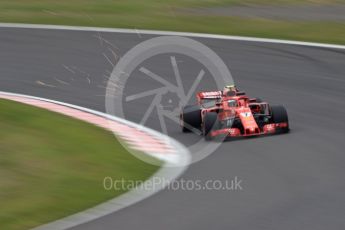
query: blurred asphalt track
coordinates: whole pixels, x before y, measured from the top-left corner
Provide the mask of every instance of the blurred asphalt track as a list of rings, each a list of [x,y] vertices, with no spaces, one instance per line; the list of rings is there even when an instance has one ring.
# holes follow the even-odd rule
[[[214,50],[229,66],[237,84],[250,95],[260,97],[273,104],[284,104],[288,109],[292,131],[288,135],[283,135],[249,139],[224,143],[214,154],[190,167],[183,176],[184,180],[230,179],[237,175],[242,181],[243,191],[173,191],[165,190],[137,204],[73,229],[208,229],[273,229],[345,229],[345,182],[344,123],[345,105],[345,51],[325,48],[197,38],[197,40]],[[75,104],[104,112],[104,89],[107,72],[112,70],[111,64],[105,59],[105,55],[110,57],[108,41],[115,45],[113,49],[121,55],[138,43],[151,37],[147,35],[66,31],[18,29],[0,28],[0,90],[33,95]],[[196,137],[192,134],[181,134],[176,125],[170,125],[169,129],[173,137],[185,144],[193,142]],[[135,107],[129,114],[129,119],[134,120],[141,116],[140,110],[145,108]],[[145,86],[145,80],[137,81],[137,90]],[[150,127],[157,128],[155,118],[148,121]],[[154,66],[161,66],[160,59]]]

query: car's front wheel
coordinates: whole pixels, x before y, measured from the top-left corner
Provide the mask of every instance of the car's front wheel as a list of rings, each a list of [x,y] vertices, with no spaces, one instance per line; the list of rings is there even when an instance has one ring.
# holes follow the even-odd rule
[[[274,123],[286,123],[287,125],[286,127],[282,128],[280,128],[280,132],[283,133],[287,133],[289,130],[289,126],[288,115],[286,110],[284,106],[278,105],[280,106],[272,106],[270,107],[271,111],[271,122]]]
[[[196,105],[188,105],[184,107],[183,107],[182,111],[180,115],[180,125],[183,133],[184,132],[189,132],[193,130],[191,129],[200,129],[201,125],[201,110],[200,106]]]
[[[211,131],[215,130],[217,125],[218,114],[215,112],[210,112],[205,114],[203,122],[203,134],[205,138],[205,140],[212,140]]]

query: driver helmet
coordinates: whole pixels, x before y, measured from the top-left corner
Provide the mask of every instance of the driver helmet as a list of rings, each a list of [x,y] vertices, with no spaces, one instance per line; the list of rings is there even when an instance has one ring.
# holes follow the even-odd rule
[[[237,92],[237,89],[235,85],[233,84],[234,85],[229,85],[225,86],[223,90],[223,94],[226,95],[230,92],[233,91],[233,92]]]

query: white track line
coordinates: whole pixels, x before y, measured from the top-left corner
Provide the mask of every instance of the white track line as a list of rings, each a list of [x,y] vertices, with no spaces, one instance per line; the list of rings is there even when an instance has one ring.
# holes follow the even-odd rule
[[[307,42],[288,40],[272,39],[252,37],[236,36],[223,35],[211,34],[197,33],[181,32],[167,31],[149,30],[127,29],[113,28],[93,27],[71,26],[50,25],[34,24],[7,23],[0,23],[0,28],[10,28],[37,29],[58,30],[81,31],[107,32],[113,33],[136,34],[159,35],[178,36],[195,37],[202,38],[219,39],[241,41],[254,42],[269,43],[284,44],[293,45],[306,46],[326,48],[341,49],[345,49],[344,45],[331,44],[321,43]]]
[[[152,195],[167,186],[169,181],[172,181],[181,175],[186,168],[190,161],[190,153],[184,146],[175,140],[165,135],[153,130],[120,118],[96,111],[78,106],[42,98],[19,94],[10,93],[0,91],[0,99],[7,99],[43,108],[82,120],[103,128],[117,132],[126,130],[124,135],[130,140],[136,139],[140,135],[147,140],[155,142],[161,142],[157,147],[145,149],[147,147],[142,145],[141,150],[153,156],[165,161],[162,167],[150,178],[141,186],[109,201],[103,203],[94,207],[59,220],[34,228],[34,230],[59,230],[66,229],[88,222],[119,210],[142,200]],[[140,143],[130,143],[135,147],[140,145]],[[162,154],[170,157],[162,156],[156,156]],[[166,183],[157,184],[157,181]]]

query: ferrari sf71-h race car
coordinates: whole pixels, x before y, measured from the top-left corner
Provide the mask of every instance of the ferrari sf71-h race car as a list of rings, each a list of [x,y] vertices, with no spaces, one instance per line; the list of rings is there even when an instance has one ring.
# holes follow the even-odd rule
[[[274,106],[270,105],[266,102],[262,102],[259,98],[250,98],[243,92],[238,91],[234,86],[227,87],[222,91],[201,92],[197,93],[197,105],[188,105],[182,108],[180,116],[180,124],[183,132],[196,131],[204,136],[207,141],[219,137],[225,138],[232,137],[242,137],[255,136],[267,134],[285,133],[289,131],[289,127],[288,116],[286,110],[283,106]]]

